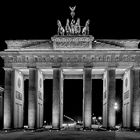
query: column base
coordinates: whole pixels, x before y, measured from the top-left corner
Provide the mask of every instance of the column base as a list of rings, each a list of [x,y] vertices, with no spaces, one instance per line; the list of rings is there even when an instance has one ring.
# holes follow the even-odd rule
[[[83,130],[91,130],[93,128],[91,127],[83,127]]]
[[[0,130],[7,131],[7,132],[13,130],[15,128],[11,129],[13,128],[5,128],[7,129],[4,128]]]
[[[106,127],[106,130],[112,130],[113,131],[114,130],[115,132],[116,128],[114,127]]]
[[[140,131],[140,127],[130,127],[129,129],[132,131]],[[127,129],[128,129],[128,128],[127,127]]]
[[[51,130],[55,130],[58,131],[63,129],[61,128],[51,128]]]

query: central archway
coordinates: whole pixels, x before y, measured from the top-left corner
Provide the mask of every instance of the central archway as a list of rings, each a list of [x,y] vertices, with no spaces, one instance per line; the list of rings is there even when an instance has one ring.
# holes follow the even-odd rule
[[[81,79],[64,79],[64,107],[63,118],[63,122],[64,126],[67,126],[65,127],[70,128],[70,126],[72,126],[76,125],[77,122],[82,122],[82,118],[83,104],[83,80]]]
[[[102,125],[103,119],[103,80],[101,79],[92,79],[92,125],[93,129],[95,127],[99,127],[99,125]]]
[[[53,87],[53,79],[45,79],[44,82],[44,126],[47,128],[51,128],[52,126],[52,95],[53,89],[52,91]]]

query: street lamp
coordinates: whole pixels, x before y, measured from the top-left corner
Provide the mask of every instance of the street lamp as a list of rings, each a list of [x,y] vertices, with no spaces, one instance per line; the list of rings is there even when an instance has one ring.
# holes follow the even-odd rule
[[[115,114],[116,114],[118,109],[119,109],[118,103],[116,101],[114,104]],[[116,122],[118,121],[115,121],[115,129],[116,127]],[[116,117],[117,117],[117,116],[116,115]]]
[[[114,109],[117,110],[118,110],[118,103],[116,101],[114,104]]]
[[[99,119],[101,122],[102,118],[103,117],[98,117],[98,121]]]

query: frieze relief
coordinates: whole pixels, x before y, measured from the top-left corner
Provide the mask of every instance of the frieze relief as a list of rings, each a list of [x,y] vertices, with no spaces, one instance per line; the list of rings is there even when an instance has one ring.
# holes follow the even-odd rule
[[[22,100],[22,93],[21,93],[18,91],[16,91],[16,99],[21,100]]]
[[[117,65],[119,63],[124,63],[125,65],[126,61],[128,63],[137,63],[140,61],[138,60],[139,56],[138,55],[130,54],[104,54],[84,55],[73,55],[71,54],[67,55],[63,54],[65,55],[35,55],[27,56],[19,55],[9,56],[5,57],[5,66],[7,65],[16,64],[21,65],[25,65],[29,64],[32,65],[45,64],[51,64],[49,65],[58,64],[65,65],[66,63],[71,64],[84,64],[93,65],[93,63],[103,63],[111,66],[112,65]]]
[[[107,91],[104,91],[103,98],[104,99],[106,99],[107,95]]]
[[[55,48],[59,48],[59,49],[63,48],[64,50],[64,48],[68,49],[75,48],[81,48],[79,49],[86,48],[91,48],[91,43],[87,42],[56,42],[54,45]]]
[[[38,99],[43,100],[42,95],[42,94],[39,90],[38,92]]]
[[[125,100],[129,98],[129,90],[127,91],[124,93],[122,94],[124,94],[123,97],[124,101]]]

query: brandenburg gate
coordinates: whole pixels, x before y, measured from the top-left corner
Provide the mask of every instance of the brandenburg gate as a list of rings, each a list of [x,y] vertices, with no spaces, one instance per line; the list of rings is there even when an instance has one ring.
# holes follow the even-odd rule
[[[64,29],[59,20],[58,21],[58,34],[54,36],[49,40],[10,40],[6,41],[8,47],[4,51],[0,52],[0,56],[4,59],[5,81],[4,96],[3,127],[4,129],[19,128],[23,128],[24,116],[24,93],[24,80],[29,78],[28,107],[28,125],[29,129],[41,128],[43,126],[44,94],[43,80],[48,78],[53,80],[52,112],[52,129],[61,129],[63,122],[63,81],[69,77],[77,79],[79,75],[83,80],[83,127],[89,129],[91,128],[92,120],[92,96],[94,96],[94,85],[92,88],[92,79],[103,79],[103,126],[109,128],[115,127],[115,122],[116,118],[114,106],[116,94],[116,79],[123,79],[123,88],[122,99],[123,103],[122,108],[122,123],[123,127],[132,128],[140,128],[140,55],[139,44],[140,40],[118,40],[96,39],[91,35],[89,35],[89,19],[84,26],[80,26],[80,19],[74,20],[74,8],[71,8],[71,12],[72,18],[71,23],[68,18]]]

